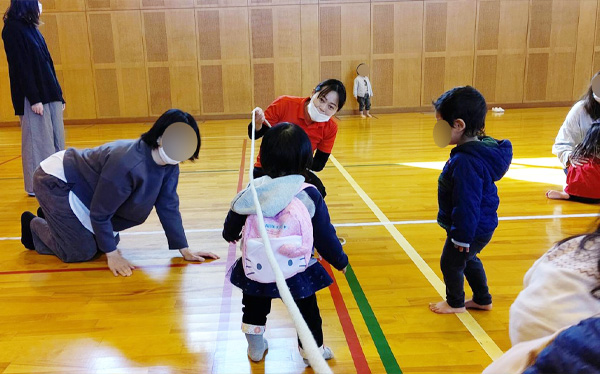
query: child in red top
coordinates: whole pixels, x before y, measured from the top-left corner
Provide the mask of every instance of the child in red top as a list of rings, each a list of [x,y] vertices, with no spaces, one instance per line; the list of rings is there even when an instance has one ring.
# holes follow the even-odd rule
[[[551,199],[570,200],[586,203],[591,203],[595,204],[600,203],[600,121],[592,124],[582,143],[576,146],[571,158],[578,161],[579,166],[572,164],[568,164],[567,183],[564,192],[560,191],[551,190],[546,193],[546,196]]]

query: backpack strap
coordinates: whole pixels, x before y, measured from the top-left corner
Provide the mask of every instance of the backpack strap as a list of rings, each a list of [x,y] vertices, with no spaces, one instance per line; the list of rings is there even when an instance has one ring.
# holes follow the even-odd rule
[[[314,217],[316,209],[314,202],[306,192],[305,190],[309,188],[316,188],[313,184],[303,183],[295,197],[299,199],[306,207],[308,211],[311,218],[311,219]],[[304,191],[306,193],[301,193]]]

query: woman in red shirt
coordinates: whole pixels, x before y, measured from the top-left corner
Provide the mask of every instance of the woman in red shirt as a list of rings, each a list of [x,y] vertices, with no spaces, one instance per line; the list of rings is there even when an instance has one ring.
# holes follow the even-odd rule
[[[600,203],[600,122],[595,122],[591,126],[584,138],[583,142],[576,146],[570,158],[578,162],[573,162],[568,166],[567,181],[567,185],[563,191],[550,190],[546,194],[549,199],[571,200],[586,203],[590,203],[595,204]]]
[[[331,118],[344,106],[346,99],[346,89],[341,81],[334,79],[329,79],[317,84],[310,97],[281,96],[271,103],[265,111],[260,108],[255,112],[255,121],[256,127],[255,138],[257,139],[263,136],[271,127],[283,122],[293,123],[301,127],[307,134],[310,140],[314,154],[311,170],[307,170],[306,182],[315,185],[324,198],[326,194],[324,185],[314,172],[322,171],[331,153],[336,137],[338,129],[337,123]],[[255,178],[265,175],[261,167],[260,153],[255,164],[254,173]],[[252,138],[252,122],[248,128],[249,137]]]

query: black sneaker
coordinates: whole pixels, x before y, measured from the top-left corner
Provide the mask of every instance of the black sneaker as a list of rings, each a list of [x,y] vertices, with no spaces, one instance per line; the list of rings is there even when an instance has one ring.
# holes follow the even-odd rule
[[[28,249],[33,250],[35,249],[33,241],[32,232],[30,226],[32,220],[36,217],[33,213],[27,211],[22,214],[21,219],[21,243]]]
[[[45,219],[45,215],[41,207],[40,206],[37,210],[37,216],[40,218]]]

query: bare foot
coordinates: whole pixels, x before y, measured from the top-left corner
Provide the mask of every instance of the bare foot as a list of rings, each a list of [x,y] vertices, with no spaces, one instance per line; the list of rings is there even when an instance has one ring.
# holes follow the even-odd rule
[[[481,310],[488,311],[492,310],[492,304],[485,305],[481,305],[474,302],[474,301],[470,299],[465,301],[465,308],[470,309],[476,309]]]
[[[453,308],[445,301],[441,301],[437,303],[430,303],[429,306],[430,310],[435,313],[439,314],[443,314],[462,313],[466,312],[466,308],[465,307],[457,308]]]
[[[570,197],[570,195],[563,191],[550,190],[546,192],[546,194],[547,198],[551,199],[564,200],[568,200]]]

